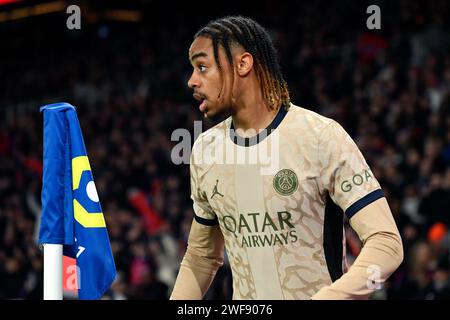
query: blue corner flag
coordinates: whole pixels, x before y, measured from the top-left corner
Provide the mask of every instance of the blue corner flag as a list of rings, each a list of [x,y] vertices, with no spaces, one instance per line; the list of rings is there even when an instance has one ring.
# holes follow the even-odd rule
[[[42,201],[42,210],[39,240],[40,244],[64,244],[64,255],[76,258],[78,277],[78,299],[99,299],[110,286],[116,275],[116,270],[105,222],[86,151],[82,134],[75,107],[67,103],[57,103],[41,107],[40,111],[43,112],[44,120],[43,172]]]

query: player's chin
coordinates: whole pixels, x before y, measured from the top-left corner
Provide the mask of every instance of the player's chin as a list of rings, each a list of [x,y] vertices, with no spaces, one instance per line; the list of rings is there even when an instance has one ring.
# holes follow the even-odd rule
[[[218,113],[216,108],[213,107],[215,106],[210,105],[206,108],[208,109],[203,113],[206,118],[215,119],[217,117]]]

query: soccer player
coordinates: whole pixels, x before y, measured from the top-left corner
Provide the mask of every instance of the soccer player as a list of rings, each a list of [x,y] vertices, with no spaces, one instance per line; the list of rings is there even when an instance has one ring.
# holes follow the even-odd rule
[[[223,263],[225,247],[230,261],[233,280],[233,299],[366,299],[374,291],[396,270],[403,258],[402,242],[386,199],[378,182],[355,143],[337,122],[291,103],[287,86],[280,71],[275,50],[267,31],[252,19],[238,16],[215,19],[198,31],[189,49],[189,58],[194,70],[187,84],[200,104],[199,108],[205,117],[228,116],[225,120],[199,136],[194,145],[191,157],[191,195],[195,214],[190,231],[187,249],[170,299],[203,299],[218,269]],[[351,267],[346,270],[343,219],[344,212],[363,244],[363,248]],[[259,148],[268,151],[271,158],[258,157],[250,159],[249,155]],[[245,161],[235,160],[242,155],[246,155]],[[341,208],[337,211],[331,209],[333,205]]]

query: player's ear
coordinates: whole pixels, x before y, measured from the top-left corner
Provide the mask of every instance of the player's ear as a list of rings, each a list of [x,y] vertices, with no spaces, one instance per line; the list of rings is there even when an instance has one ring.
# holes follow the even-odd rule
[[[253,67],[253,61],[254,63],[253,57],[250,53],[246,52],[244,52],[238,55],[237,66],[237,72],[239,76],[243,77],[247,76]]]

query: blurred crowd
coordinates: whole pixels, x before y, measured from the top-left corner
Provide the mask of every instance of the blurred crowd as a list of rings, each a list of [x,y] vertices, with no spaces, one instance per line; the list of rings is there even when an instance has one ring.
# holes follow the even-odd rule
[[[194,32],[210,19],[231,12],[219,7],[208,16],[190,15],[191,11],[173,10],[170,17],[161,14],[161,7],[144,11],[144,21],[133,25],[103,21],[71,31],[53,26],[63,20],[42,18],[5,24],[0,33],[5,42],[4,55],[0,64],[0,212],[0,299],[42,299],[42,253],[37,243],[39,224],[42,169],[42,117],[38,111],[39,105],[66,100],[76,106],[107,225],[118,272],[116,280],[103,299],[168,299],[184,252],[193,214],[190,193],[188,165],[174,165],[171,160],[171,150],[177,142],[171,140],[171,133],[179,127],[193,131],[194,120],[202,119],[186,85],[191,69],[186,55]],[[294,103],[337,120],[354,138],[383,188],[402,236],[406,257],[400,267],[371,299],[450,299],[449,265],[450,225],[450,31],[450,3],[445,1],[421,2],[412,1],[382,2],[382,30],[367,30],[365,7],[345,1],[334,4],[323,2],[285,4],[267,0],[259,7],[243,6],[239,13],[252,16],[269,29],[279,53],[280,62]],[[229,299],[232,293],[230,268],[226,260],[206,297],[210,299]],[[361,244],[355,233],[346,226],[347,254],[351,262],[359,253]],[[204,130],[214,123],[204,120]]]

